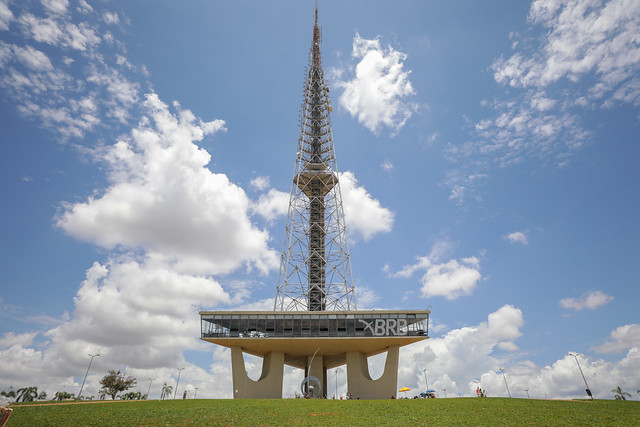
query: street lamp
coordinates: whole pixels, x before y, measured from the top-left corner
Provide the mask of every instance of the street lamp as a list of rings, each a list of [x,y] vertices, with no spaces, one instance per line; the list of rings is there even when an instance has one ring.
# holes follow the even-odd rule
[[[504,368],[503,368],[498,369],[502,372],[503,377],[508,394],[508,395],[511,399],[511,396],[507,382],[505,373],[504,372]]]
[[[447,399],[446,388],[443,389],[445,395],[445,399],[446,397]]]
[[[197,393],[198,387],[195,387],[194,398],[195,399],[197,395]]]
[[[337,383],[338,369],[336,368],[334,372],[335,372],[335,389],[334,398],[336,399],[338,398],[337,393],[338,388],[337,387]]]
[[[178,388],[179,382],[181,371],[185,369],[186,368],[178,368],[179,374],[177,379],[176,388],[174,392],[174,400],[175,400]]]
[[[148,388],[147,399],[149,398],[150,390],[152,382],[152,378],[148,378],[148,379],[150,382]]]
[[[425,378],[426,388],[425,392],[429,389],[428,384],[427,373],[426,375],[427,370],[425,369],[423,369],[423,373]]]
[[[529,389],[524,389],[524,390],[527,394],[527,398],[529,399],[530,398],[529,393]]]
[[[76,399],[77,400],[79,399],[82,393],[83,388],[89,371],[92,361],[94,357],[98,357],[101,355],[99,354],[94,354],[96,355],[88,354],[91,358],[85,375],[81,387],[80,391]]]
[[[586,386],[586,392],[589,397],[590,397],[592,401],[593,399],[592,393],[588,385],[585,377],[579,363],[577,358],[578,354],[573,353],[569,353],[569,355],[574,357],[579,368],[581,374]]]

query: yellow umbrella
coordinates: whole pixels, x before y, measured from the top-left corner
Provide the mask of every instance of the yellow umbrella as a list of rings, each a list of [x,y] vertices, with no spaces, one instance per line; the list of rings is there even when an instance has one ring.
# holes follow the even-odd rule
[[[411,389],[407,387],[403,387],[398,391],[401,392],[405,392],[405,398],[406,396],[406,391],[412,390]]]

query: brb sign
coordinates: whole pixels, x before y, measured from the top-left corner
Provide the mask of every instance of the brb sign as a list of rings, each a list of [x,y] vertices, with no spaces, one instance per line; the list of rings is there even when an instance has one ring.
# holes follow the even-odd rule
[[[357,319],[365,325],[364,327],[365,331],[369,329],[373,336],[403,336],[407,335],[407,319],[374,319],[370,321],[366,321],[361,319]]]

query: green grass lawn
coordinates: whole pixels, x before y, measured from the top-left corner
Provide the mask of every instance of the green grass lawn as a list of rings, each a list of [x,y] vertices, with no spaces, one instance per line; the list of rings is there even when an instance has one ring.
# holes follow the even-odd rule
[[[451,398],[447,399],[407,399],[370,401],[310,400],[209,400],[201,399],[191,400],[92,402],[77,404],[54,404],[39,406],[11,405],[14,410],[7,426],[71,426],[114,425],[137,426],[181,425],[366,425],[380,426],[392,425],[405,426],[430,424],[437,425],[553,425],[580,426],[595,425],[640,426],[640,401],[597,400],[593,401],[564,401],[494,398]]]

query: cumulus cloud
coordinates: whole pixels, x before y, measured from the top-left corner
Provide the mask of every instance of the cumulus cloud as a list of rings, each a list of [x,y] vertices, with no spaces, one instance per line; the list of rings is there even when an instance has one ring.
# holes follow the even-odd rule
[[[113,145],[94,151],[98,159],[108,167],[111,186],[98,196],[92,196],[85,202],[64,205],[56,224],[72,236],[108,249],[143,249],[173,262],[181,270],[206,274],[216,274],[231,271],[243,263],[256,267],[265,273],[276,264],[276,254],[267,246],[268,234],[251,223],[249,216],[250,201],[242,189],[229,181],[226,175],[213,173],[206,168],[211,156],[194,144],[206,135],[224,129],[224,121],[205,123],[177,105],[175,114],[154,94],[149,94],[144,104],[147,114],[136,129]]]
[[[269,222],[273,222],[276,218],[287,215],[290,197],[289,193],[284,192],[271,188],[268,192],[260,195],[257,201],[253,204],[252,209],[253,211],[261,216]]]
[[[487,320],[478,324],[450,330],[442,335],[402,348],[400,355],[398,382],[415,390],[423,390],[425,386],[425,368],[429,385],[439,393],[446,387],[448,395],[475,396],[476,387],[481,386],[490,397],[506,397],[507,393],[500,368],[504,368],[512,396],[526,398],[528,394],[523,390],[528,389],[531,398],[585,398],[584,385],[575,360],[568,354],[572,349],[561,350],[563,356],[551,364],[540,366],[521,357],[516,342],[521,335],[524,324],[524,315],[520,309],[511,305],[505,305],[487,316]],[[609,362],[584,355],[578,356],[581,367],[596,398],[611,398],[609,391],[619,385],[624,389],[635,390],[637,377],[636,373],[640,367],[640,351],[638,337],[632,338],[637,332],[639,325],[628,325],[615,330],[611,339],[619,330],[625,344],[619,348],[628,352],[619,360]],[[380,372],[385,359],[372,361]]]
[[[250,185],[254,188],[260,191],[266,190],[266,189],[270,187],[270,178],[267,176],[260,176],[251,180]]]
[[[592,291],[587,293],[586,293],[577,298],[565,298],[559,301],[560,306],[564,308],[577,310],[578,311],[585,309],[595,309],[601,306],[605,305],[613,300],[613,297],[606,294],[600,291]]]
[[[416,384],[419,390],[423,390],[425,386],[422,369],[426,369],[430,388],[441,390],[446,387],[451,396],[466,390],[470,379],[479,377],[482,373],[497,369],[505,359],[504,351],[510,352],[518,349],[514,342],[521,334],[521,329],[525,323],[522,310],[510,305],[505,305],[487,316],[487,320],[478,324],[448,331],[441,337],[435,337],[402,349],[399,373],[399,382],[403,384]],[[415,373],[415,367],[421,368]]]
[[[354,231],[366,241],[372,238],[375,234],[390,231],[393,225],[394,217],[393,213],[388,209],[382,206],[378,200],[372,197],[363,186],[359,186],[357,180],[352,172],[349,171],[340,173],[339,178],[343,201],[344,214],[348,232],[353,235]]]
[[[599,353],[617,353],[634,348],[640,348],[640,324],[627,324],[629,325],[624,325],[617,328],[611,332],[609,340],[603,344],[594,348],[595,351]]]
[[[15,345],[24,346],[29,346],[33,344],[33,340],[38,333],[37,332],[33,332],[18,334],[11,332],[6,332],[3,337],[0,338],[0,349],[4,349],[12,347]]]
[[[360,62],[355,67],[353,79],[343,81],[338,71],[337,87],[344,89],[340,97],[340,104],[363,125],[373,133],[378,134],[383,126],[391,129],[394,133],[399,131],[416,110],[415,104],[404,100],[415,92],[409,79],[410,71],[404,68],[404,61],[408,55],[389,46],[385,50],[382,46],[379,39],[364,39],[357,33],[353,41],[352,57]]]
[[[466,295],[470,295],[473,291],[482,277],[480,270],[480,260],[476,257],[469,257],[442,261],[444,254],[450,251],[450,245],[446,242],[434,245],[430,255],[417,258],[417,263],[405,266],[391,276],[408,278],[418,271],[425,271],[420,280],[422,296],[426,298],[440,296],[450,300]]]
[[[524,245],[528,245],[528,238],[526,232],[521,231],[517,231],[515,232],[509,233],[506,237],[507,240],[511,243],[519,243]]]

